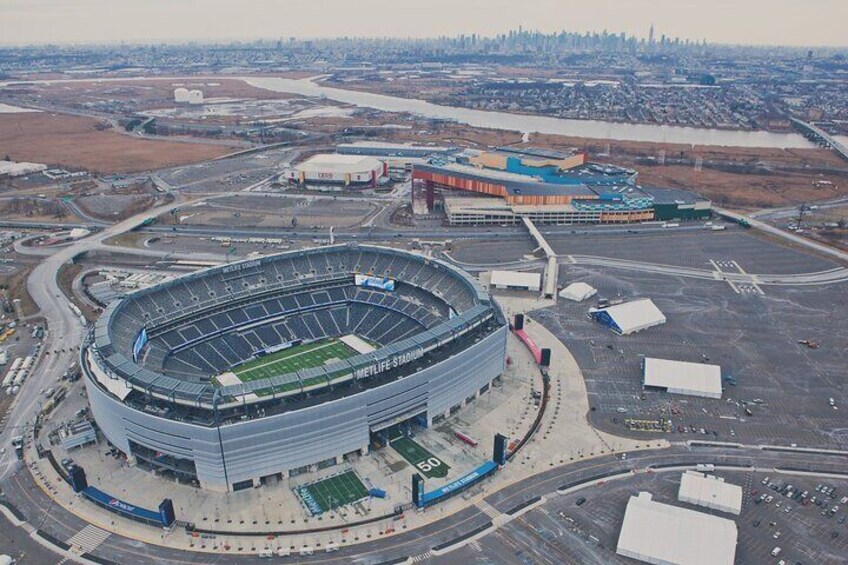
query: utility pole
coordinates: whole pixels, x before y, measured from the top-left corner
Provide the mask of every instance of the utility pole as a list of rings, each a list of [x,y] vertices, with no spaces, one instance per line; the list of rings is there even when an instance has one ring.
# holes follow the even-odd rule
[[[804,214],[807,209],[807,207],[806,203],[802,203],[799,208],[799,212],[797,222],[797,229],[801,229],[801,225]]]

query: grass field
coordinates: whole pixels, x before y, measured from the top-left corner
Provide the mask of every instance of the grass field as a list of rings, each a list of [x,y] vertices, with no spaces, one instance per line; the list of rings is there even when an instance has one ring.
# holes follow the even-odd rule
[[[296,491],[312,514],[317,515],[354,502],[368,496],[368,491],[365,486],[353,471],[348,471],[340,475],[337,475],[309,485],[298,487]]]
[[[233,373],[237,375],[242,382],[247,382],[304,369],[321,366],[334,359],[345,359],[358,354],[345,344],[335,339],[319,340],[307,345],[297,346],[271,354],[263,356],[233,369]]]
[[[413,440],[407,437],[401,437],[390,442],[391,447],[394,449],[405,459],[428,478],[443,478],[447,476],[450,467],[423,447]]]

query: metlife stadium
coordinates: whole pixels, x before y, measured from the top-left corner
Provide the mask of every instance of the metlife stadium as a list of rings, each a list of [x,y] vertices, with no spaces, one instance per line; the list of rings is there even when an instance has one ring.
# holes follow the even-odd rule
[[[342,462],[347,455],[368,453],[374,434],[408,420],[430,424],[459,409],[463,402],[486,390],[505,369],[507,326],[504,316],[489,294],[464,272],[441,261],[390,248],[345,244],[282,254],[205,270],[135,293],[108,306],[81,348],[81,363],[93,414],[105,436],[136,463],[219,492],[261,485],[264,479],[293,475]]]

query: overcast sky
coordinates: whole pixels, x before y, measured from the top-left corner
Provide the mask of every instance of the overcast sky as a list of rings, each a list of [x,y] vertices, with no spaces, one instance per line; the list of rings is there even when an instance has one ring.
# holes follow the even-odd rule
[[[85,42],[144,42],[299,37],[368,36],[423,37],[477,33],[488,36],[522,26],[526,29],[623,32],[645,38],[653,21],[657,33],[716,43],[729,43],[848,47],[848,0],[417,0],[0,0],[0,44]]]

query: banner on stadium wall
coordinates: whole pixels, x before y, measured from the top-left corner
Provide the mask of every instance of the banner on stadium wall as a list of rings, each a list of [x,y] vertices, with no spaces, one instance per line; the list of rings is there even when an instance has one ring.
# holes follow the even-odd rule
[[[355,277],[355,284],[359,286],[379,289],[386,291],[395,291],[395,281],[389,278],[383,277],[376,277],[356,274]]]
[[[121,515],[153,525],[158,525],[167,526],[162,515],[157,511],[150,510],[133,505],[116,498],[92,486],[88,486],[82,492],[84,497],[108,510]]]
[[[137,362],[140,353],[148,342],[148,338],[146,328],[142,328],[137,337],[134,343],[133,348],[133,361]]]

